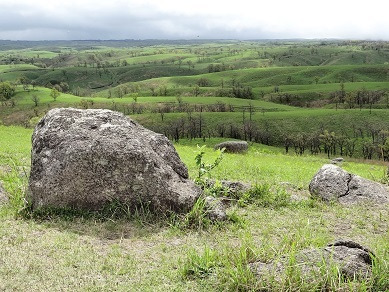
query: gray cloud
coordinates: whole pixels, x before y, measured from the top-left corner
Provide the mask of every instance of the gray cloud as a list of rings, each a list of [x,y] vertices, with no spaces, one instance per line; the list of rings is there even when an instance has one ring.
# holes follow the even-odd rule
[[[61,39],[144,39],[154,38],[168,39],[216,38],[254,39],[265,38],[334,38],[389,39],[389,22],[384,12],[385,1],[371,0],[368,6],[381,5],[380,9],[370,10],[356,2],[328,0],[323,7],[314,6],[311,1],[305,0],[292,1],[274,0],[271,4],[260,1],[243,0],[233,5],[223,1],[184,1],[168,0],[164,1],[148,0],[112,0],[108,1],[74,0],[60,2],[43,0],[14,0],[7,3],[0,2],[0,11],[5,12],[0,19],[0,39],[46,40]]]

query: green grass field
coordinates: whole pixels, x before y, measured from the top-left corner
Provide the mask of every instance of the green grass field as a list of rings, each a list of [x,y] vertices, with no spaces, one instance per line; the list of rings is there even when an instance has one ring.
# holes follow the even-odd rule
[[[248,262],[255,260],[269,261],[283,254],[288,255],[307,247],[321,247],[338,238],[350,238],[372,248],[380,262],[374,266],[373,277],[367,281],[337,282],[337,275],[328,282],[318,279],[318,283],[330,290],[384,291],[389,288],[388,275],[389,209],[384,206],[375,207],[357,206],[346,208],[336,204],[329,205],[308,199],[308,201],[290,202],[280,205],[276,202],[265,205],[255,201],[243,207],[235,206],[230,211],[236,222],[202,228],[184,229],[168,218],[151,219],[146,215],[135,215],[128,219],[109,218],[104,220],[86,216],[62,216],[54,213],[48,216],[28,218],[15,214],[18,207],[16,200],[11,200],[11,204],[0,206],[0,236],[2,243],[0,254],[2,265],[0,269],[0,290],[65,290],[98,291],[103,290],[138,291],[252,291],[261,285],[245,267]],[[308,197],[307,184],[315,172],[328,160],[322,157],[284,155],[282,149],[256,144],[252,144],[247,154],[225,154],[221,164],[211,173],[214,178],[237,180],[262,184],[269,183],[274,190],[287,187],[290,194]],[[27,179],[23,170],[28,174],[32,129],[0,126],[0,179],[12,199],[25,193]],[[385,165],[346,161],[342,167],[352,172],[371,179],[379,180],[384,176]],[[179,155],[187,165],[193,178],[196,171],[194,160],[198,145],[204,145],[202,140],[182,140],[176,146]],[[291,278],[288,282],[266,287],[271,290],[310,290],[314,288]],[[207,147],[204,159],[210,163],[217,155],[211,147],[222,139],[206,140]]]

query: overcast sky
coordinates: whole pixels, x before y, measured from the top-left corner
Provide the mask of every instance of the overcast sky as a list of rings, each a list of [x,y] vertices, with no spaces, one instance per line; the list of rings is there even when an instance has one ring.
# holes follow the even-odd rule
[[[378,39],[389,40],[389,0],[322,0],[234,0],[103,0],[0,0],[0,39],[21,40],[57,40],[102,39],[205,39],[209,38],[226,39],[302,38],[336,38],[359,39]]]

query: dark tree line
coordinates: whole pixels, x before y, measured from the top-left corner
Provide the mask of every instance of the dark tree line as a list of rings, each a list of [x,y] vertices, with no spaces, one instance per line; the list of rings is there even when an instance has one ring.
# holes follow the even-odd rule
[[[213,126],[208,124],[201,113],[195,114],[188,114],[187,118],[183,117],[179,119],[171,121],[164,125],[160,125],[153,129],[164,134],[175,141],[185,138],[191,139],[196,138],[202,138],[204,139],[217,136],[225,138],[229,138],[240,139],[268,145],[279,146],[283,145],[286,153],[294,153],[298,155],[308,154],[315,155],[322,153],[329,158],[338,155],[352,157],[362,157],[365,159],[371,159],[375,158],[389,161],[389,130],[379,130],[373,141],[372,134],[365,133],[364,138],[331,132],[326,130],[309,133],[299,133],[293,134],[277,133],[267,124],[259,125],[251,121],[247,118],[243,123],[225,122],[220,122]]]
[[[317,93],[316,96],[327,103],[335,104],[336,109],[339,107],[352,109],[357,108],[361,109],[367,107],[370,109],[372,109],[374,105],[381,102],[389,109],[389,95],[387,91],[383,90],[369,90],[363,89],[354,91],[346,92],[341,85],[341,89],[330,93],[329,92],[328,99],[326,99],[324,93]],[[279,88],[272,97],[272,101],[274,101],[283,104],[294,106],[304,106],[313,101],[303,96],[286,92],[279,92]]]

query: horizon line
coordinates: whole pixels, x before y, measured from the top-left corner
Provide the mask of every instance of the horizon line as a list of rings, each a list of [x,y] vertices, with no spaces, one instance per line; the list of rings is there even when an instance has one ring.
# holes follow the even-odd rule
[[[218,38],[180,38],[176,39],[162,38],[161,39],[155,38],[146,38],[144,39],[43,39],[37,40],[19,39],[15,40],[9,39],[0,39],[0,41],[15,42],[56,42],[61,41],[65,42],[90,41],[100,42],[107,41],[239,41],[243,42],[246,41],[367,41],[384,42],[388,42],[389,40],[380,39],[376,39],[360,38],[362,39],[354,38],[254,38],[250,39]]]

